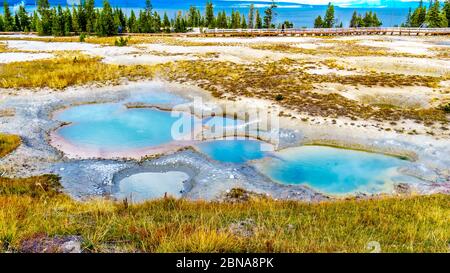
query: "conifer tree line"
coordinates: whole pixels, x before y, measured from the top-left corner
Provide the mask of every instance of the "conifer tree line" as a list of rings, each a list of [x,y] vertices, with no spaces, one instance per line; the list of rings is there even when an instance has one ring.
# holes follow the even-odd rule
[[[424,5],[423,0],[421,0],[418,6],[413,12],[410,7],[406,20],[407,21],[401,25],[404,27],[426,27],[433,28],[450,27],[450,0],[446,0],[443,4],[443,6],[439,0],[430,0],[429,3],[428,8]]]
[[[81,5],[63,8],[59,5],[55,7],[50,7],[49,0],[38,0],[36,10],[32,13],[28,13],[24,6],[20,6],[17,12],[13,15],[10,10],[7,0],[4,0],[4,14],[0,16],[0,31],[21,31],[25,32],[34,31],[41,35],[63,36],[83,33],[96,34],[100,36],[109,36],[124,33],[186,32],[194,27],[213,28],[243,29],[252,28],[260,29],[265,28],[275,28],[274,21],[276,15],[275,10],[276,6],[275,2],[265,9],[263,14],[251,4],[247,15],[234,10],[229,15],[224,11],[220,11],[215,15],[213,3],[209,0],[206,4],[205,12],[203,15],[198,8],[191,6],[188,11],[184,12],[179,11],[174,18],[170,19],[166,12],[161,16],[158,12],[154,11],[150,0],[146,0],[145,8],[136,13],[132,10],[130,15],[126,15],[120,8],[112,8],[108,0],[104,0],[102,8],[95,8],[93,0],[82,0]],[[294,26],[287,21],[283,23],[286,28]]]
[[[349,26],[353,28],[362,27],[380,27],[382,24],[381,19],[380,21],[376,13],[372,12],[373,11],[366,12],[364,16],[362,16],[355,11],[354,10]]]
[[[382,22],[378,18],[377,14],[371,11],[367,12],[362,16],[355,11],[354,11],[351,19],[349,25],[351,27],[378,27],[382,25]],[[314,22],[314,28],[329,28],[338,27],[343,28],[343,22],[338,23],[335,17],[335,13],[334,6],[330,3],[329,3],[324,17],[323,18],[319,15]]]
[[[450,27],[450,0],[446,0],[442,3],[438,0],[429,0],[428,10],[425,4],[424,6],[423,0],[421,0],[418,7],[413,12],[410,7],[407,17],[406,22],[401,25],[403,27],[424,27],[435,28]],[[382,25],[381,21],[374,12],[366,12],[364,16],[360,15],[355,11],[353,14],[349,24],[350,27],[378,27]],[[323,28],[342,27],[342,22],[338,24],[335,15],[334,6],[330,3],[329,3],[324,17],[319,16],[314,20],[314,28]]]

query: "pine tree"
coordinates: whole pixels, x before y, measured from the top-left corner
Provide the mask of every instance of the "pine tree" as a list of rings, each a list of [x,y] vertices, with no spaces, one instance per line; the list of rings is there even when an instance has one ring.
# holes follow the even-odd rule
[[[431,28],[435,28],[446,27],[448,26],[448,21],[445,13],[440,11],[440,4],[438,0],[435,0],[431,6],[427,14],[426,18],[427,26]]]
[[[161,18],[159,14],[155,11],[153,15],[153,19],[154,31],[159,33],[160,31],[161,33]]]
[[[198,27],[200,24],[199,12],[197,8],[194,6],[190,6],[188,13],[187,25],[190,27]]]
[[[73,5],[72,8],[71,15],[72,23],[71,21],[72,31],[75,32],[77,35],[80,31],[78,23],[78,14],[77,10]]]
[[[77,23],[79,31],[80,32],[86,32],[86,12],[83,5],[79,5],[77,8]]]
[[[423,5],[423,1],[421,0],[419,5],[414,11],[411,17],[411,27],[420,27],[424,24],[426,19],[426,15],[427,11],[425,6]]]
[[[14,21],[13,26],[14,24],[14,29],[12,30],[17,31],[22,31],[22,28],[20,24],[20,20],[18,15],[17,12],[14,16]]]
[[[51,29],[51,35],[56,36],[61,36],[62,34],[61,26],[59,20],[57,10],[54,8],[50,10],[52,21],[51,19],[52,24]]]
[[[376,13],[373,13],[372,21],[373,25],[373,27],[380,27],[382,24],[381,19],[380,21]]]
[[[151,33],[155,32],[154,25],[154,20],[152,10],[152,5],[150,0],[146,0],[146,6],[144,11],[140,11],[139,16],[139,20],[138,18],[140,32],[145,33]]]
[[[261,29],[262,27],[262,22],[259,11],[260,10],[256,9],[255,16],[255,26],[257,29]]]
[[[48,1],[49,0],[38,0],[38,12],[40,16],[39,24],[38,25],[38,29],[39,35],[50,35],[52,32],[52,25],[53,27],[52,18],[52,12],[50,9],[50,5]]]
[[[123,28],[121,24],[120,17],[119,19],[119,14],[116,9],[112,11],[114,12],[113,13],[114,25],[117,26],[118,33],[122,33],[123,32]]]
[[[134,12],[132,9],[130,16],[128,20],[127,27],[128,25],[128,32],[132,33],[136,33],[139,32],[137,26],[136,17]]]
[[[96,23],[96,29],[97,35],[102,36],[109,36],[117,34],[117,28],[114,22],[114,18],[112,9],[108,1],[104,0],[103,5],[103,7],[100,13]]]
[[[364,27],[372,27],[373,23],[373,21],[372,12],[366,12],[364,17],[363,19],[363,23]]]
[[[122,32],[126,32],[127,24],[127,19],[125,15],[122,10],[123,9],[117,8],[114,11],[114,13],[116,24],[119,28],[121,33]]]
[[[39,23],[38,24],[39,20],[39,17],[36,10],[33,13],[33,14],[30,21],[30,31],[36,31],[38,30],[37,27]]]
[[[0,13],[0,31],[5,31],[4,26],[4,20],[2,15]]]
[[[360,17],[355,10],[352,15],[351,21],[350,22],[350,26],[351,28],[355,28],[360,27],[359,22],[359,17]]]
[[[243,29],[247,29],[247,24],[246,19],[244,15],[242,15],[241,22],[241,26],[239,26]]]
[[[248,17],[248,27],[249,29],[253,29],[254,27],[254,4],[252,4],[254,3],[250,4]]]
[[[314,28],[322,28],[324,25],[324,23],[321,16],[320,15],[315,19],[314,24]]]
[[[236,28],[237,24],[235,11],[233,9],[231,12],[231,19],[229,28],[232,29]]]
[[[326,28],[331,28],[334,26],[335,22],[335,13],[334,6],[330,3],[329,3],[327,8],[325,16],[323,20],[323,27]]]
[[[227,19],[225,11],[223,11],[218,13],[217,20],[216,24],[218,28],[227,28]]]
[[[65,34],[65,16],[61,6],[59,5],[58,4],[57,11],[57,22],[59,25],[59,27],[60,31],[58,35],[60,36],[64,36]]]
[[[237,29],[241,27],[241,17],[239,11],[235,11],[234,14],[233,18],[232,29]]]
[[[199,20],[199,27],[204,27],[205,25],[205,20],[203,16],[202,17],[201,13],[199,9],[197,9],[197,17]]]
[[[20,27],[20,31],[30,31],[30,18],[27,13],[25,8],[24,5],[20,5],[19,8],[18,13],[17,13],[19,21]]]
[[[445,15],[447,19],[448,25],[447,23],[447,27],[450,27],[450,0],[446,0],[444,4],[443,11],[443,12]]]
[[[273,24],[272,25],[272,20],[273,22],[275,16],[275,12],[274,10],[277,6],[274,1],[275,0],[272,0],[272,1],[271,5],[267,8],[265,9],[264,14],[265,12],[264,19],[264,28],[271,28]]]
[[[85,23],[84,30],[88,33],[90,33],[94,31],[97,18],[96,17],[95,4],[94,0],[85,0],[83,7],[84,13],[84,17]],[[105,7],[105,2],[103,2],[103,10]],[[108,7],[109,5],[109,1],[108,3]],[[102,23],[100,22],[99,22],[97,23]]]
[[[205,16],[205,26],[211,29],[215,27],[215,22],[213,5],[211,1],[209,1],[206,3]]]
[[[402,26],[407,27],[411,27],[411,23],[412,11],[410,7],[407,15],[406,21],[403,25],[402,23]]]
[[[66,5],[66,9],[64,11],[64,35],[69,35],[72,31],[73,33],[72,20],[72,15],[70,10]]]
[[[186,30],[186,23],[182,15],[181,11],[180,10],[177,14],[174,25],[174,31],[177,32],[185,32]]]
[[[165,11],[163,19],[163,23],[164,31],[166,32],[170,32],[171,28],[171,24],[167,14]]]
[[[285,27],[286,28],[293,28],[294,26],[294,25],[291,21],[285,20],[283,23],[283,24]]]
[[[4,1],[4,27],[5,31],[13,31],[15,30],[14,19],[10,11],[8,2],[5,0]]]

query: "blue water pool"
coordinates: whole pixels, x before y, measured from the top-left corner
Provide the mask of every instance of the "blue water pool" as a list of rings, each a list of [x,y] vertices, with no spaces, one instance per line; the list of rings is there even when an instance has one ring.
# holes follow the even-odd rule
[[[276,152],[274,157],[268,158],[256,163],[256,167],[263,173],[268,176],[273,180],[285,184],[304,184],[322,192],[330,194],[344,194],[356,192],[373,193],[391,191],[395,181],[407,182],[409,178],[398,172],[398,167],[405,166],[411,162],[394,157],[365,152],[341,149],[319,146],[303,146],[301,147],[291,148]]]
[[[158,146],[172,141],[171,130],[172,125],[178,118],[172,117],[170,112],[149,108],[133,108],[129,109],[118,103],[112,103],[108,104],[95,104],[72,107],[58,114],[56,118],[62,121],[74,123],[63,127],[58,130],[58,134],[72,143],[84,148],[89,148],[107,150],[119,150]]]
[[[211,158],[215,160],[223,162],[236,163],[243,163],[249,160],[259,159],[264,157],[266,154],[261,146],[264,143],[256,140],[246,139],[238,140],[240,139],[225,139],[223,140],[210,141],[199,144],[198,147],[202,153],[206,154]]]

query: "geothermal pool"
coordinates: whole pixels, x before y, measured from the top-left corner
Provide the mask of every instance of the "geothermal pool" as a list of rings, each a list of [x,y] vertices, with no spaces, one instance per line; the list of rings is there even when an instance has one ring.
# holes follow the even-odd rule
[[[57,120],[73,123],[69,125],[61,127],[57,132],[60,136],[72,144],[84,149],[113,150],[120,150],[133,149],[156,146],[168,143],[172,141],[171,130],[172,124],[178,119],[171,116],[170,112],[147,108],[128,108],[121,104],[117,103],[110,104],[95,104],[76,106],[63,111],[56,116]]]
[[[140,202],[148,199],[157,198],[162,198],[166,193],[168,196],[181,197],[184,187],[183,183],[189,179],[189,175],[184,172],[176,171],[169,171],[167,172],[145,172],[133,174],[119,181],[119,191],[116,195],[117,198],[122,199],[126,198],[135,202]]]
[[[404,182],[413,178],[402,174],[398,170],[399,167],[404,167],[411,163],[411,162],[394,157],[373,153],[335,148],[322,146],[304,146],[300,147],[290,148],[277,152],[275,157],[267,158],[254,164],[261,172],[277,182],[285,184],[303,184],[326,194],[334,194],[339,195],[359,192],[368,193],[375,193],[388,192],[392,191],[394,182]]]
[[[261,159],[267,154],[261,148],[262,142],[256,140],[246,139],[238,140],[240,139],[231,140],[227,140],[223,140],[209,141],[198,145],[200,151],[205,154],[212,159],[218,161],[222,162],[235,163],[244,163],[250,160]]]
[[[247,165],[251,166],[274,182],[282,184],[306,185],[322,193],[336,195],[352,194],[357,192],[370,193],[392,192],[395,182],[407,182],[414,179],[400,173],[399,168],[414,163],[394,157],[379,154],[319,146],[303,146],[268,152],[262,147],[269,144],[253,139],[218,139],[184,143],[185,146],[191,146],[217,164]],[[69,123],[55,131],[63,140],[79,150],[122,151],[125,156],[130,151],[152,147],[159,147],[174,142],[172,135],[172,126],[180,117],[172,117],[170,112],[152,108],[127,108],[125,102],[134,101],[130,99],[119,103],[90,104],[71,107],[57,113],[55,119]],[[120,180],[120,196],[124,197],[134,193],[134,200],[161,197],[165,192],[178,197],[183,188],[182,181],[188,179],[180,172],[155,173],[142,172]],[[192,122],[198,122],[205,129],[235,128],[244,124],[242,121],[224,117],[213,117],[204,119],[192,118]],[[147,102],[151,103],[154,99],[150,98]],[[138,97],[135,102],[141,102]]]

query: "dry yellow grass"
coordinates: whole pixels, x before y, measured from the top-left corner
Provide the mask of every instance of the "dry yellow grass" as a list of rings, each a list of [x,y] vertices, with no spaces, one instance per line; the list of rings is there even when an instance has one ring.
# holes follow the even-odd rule
[[[0,42],[0,53],[3,53],[8,51],[6,44]]]
[[[398,120],[402,118],[415,119],[419,121],[438,121],[447,122],[447,117],[441,109],[401,109],[381,107],[362,104],[357,101],[348,99],[336,93],[330,93],[326,94],[314,92],[313,84],[322,83],[340,83],[345,85],[384,86],[388,87],[403,86],[427,86],[432,87],[438,84],[441,78],[410,75],[404,75],[385,73],[372,73],[342,76],[333,74],[315,75],[307,73],[308,62],[301,62],[288,59],[283,59],[276,62],[264,62],[250,65],[238,64],[227,62],[180,61],[166,65],[164,74],[168,79],[183,82],[192,82],[209,91],[215,96],[232,99],[238,96],[257,97],[272,100],[277,100],[277,96],[281,95],[283,99],[280,103],[285,106],[300,112],[305,112],[312,115],[329,117],[346,116],[353,118],[375,119],[382,120]]]
[[[4,109],[0,109],[0,117],[11,117],[15,115],[15,109],[13,108],[6,108]]]
[[[370,241],[380,242],[381,252],[447,252],[450,235],[450,225],[448,218],[450,211],[450,195],[441,195],[375,199],[363,201],[351,200],[313,204],[291,201],[277,201],[256,197],[247,202],[229,203],[164,199],[133,205],[105,200],[78,202],[59,192],[58,179],[52,175],[22,179],[0,178],[0,251],[21,251],[24,242],[39,243],[39,238],[60,235],[79,235],[83,240],[83,251],[94,252],[124,251],[165,252],[366,252]]]
[[[150,66],[124,66],[101,63],[100,58],[86,56],[81,54],[73,53],[63,53],[55,58],[29,62],[17,62],[0,65],[0,88],[42,88],[47,87],[55,89],[62,89],[69,86],[77,85],[81,85],[93,82],[97,82],[104,83],[108,82],[113,84],[119,82],[121,78],[127,78],[132,80],[144,77],[153,77],[155,70]]]
[[[385,48],[367,46],[358,44],[356,40],[344,41],[324,40],[320,43],[328,43],[331,45],[316,47],[318,48],[311,49],[296,47],[290,44],[283,43],[277,44],[256,44],[251,46],[252,48],[257,49],[277,51],[281,52],[302,54],[313,55],[326,55],[334,57],[339,56],[339,57],[372,56],[380,56],[403,57],[427,57],[424,55],[417,55],[405,53],[393,52]]]
[[[431,49],[433,50],[435,55],[433,56],[442,59],[450,59],[450,48],[448,47],[436,47]]]
[[[20,137],[19,136],[6,134],[0,133],[0,158],[8,154],[13,151],[20,145],[21,141]]]
[[[219,43],[201,42],[191,41],[187,39],[183,39],[178,37],[160,35],[162,36],[141,36],[137,35],[129,36],[126,35],[122,36],[99,37],[95,36],[87,36],[84,41],[86,43],[114,46],[116,41],[118,37],[123,37],[128,39],[128,44],[131,45],[147,44],[145,43],[153,44],[155,43],[171,45],[188,46],[202,46],[219,45]],[[79,36],[50,37],[38,37],[34,36],[30,37],[21,37],[17,38],[13,37],[0,37],[0,41],[5,40],[25,40],[30,41],[53,42],[80,42]]]

